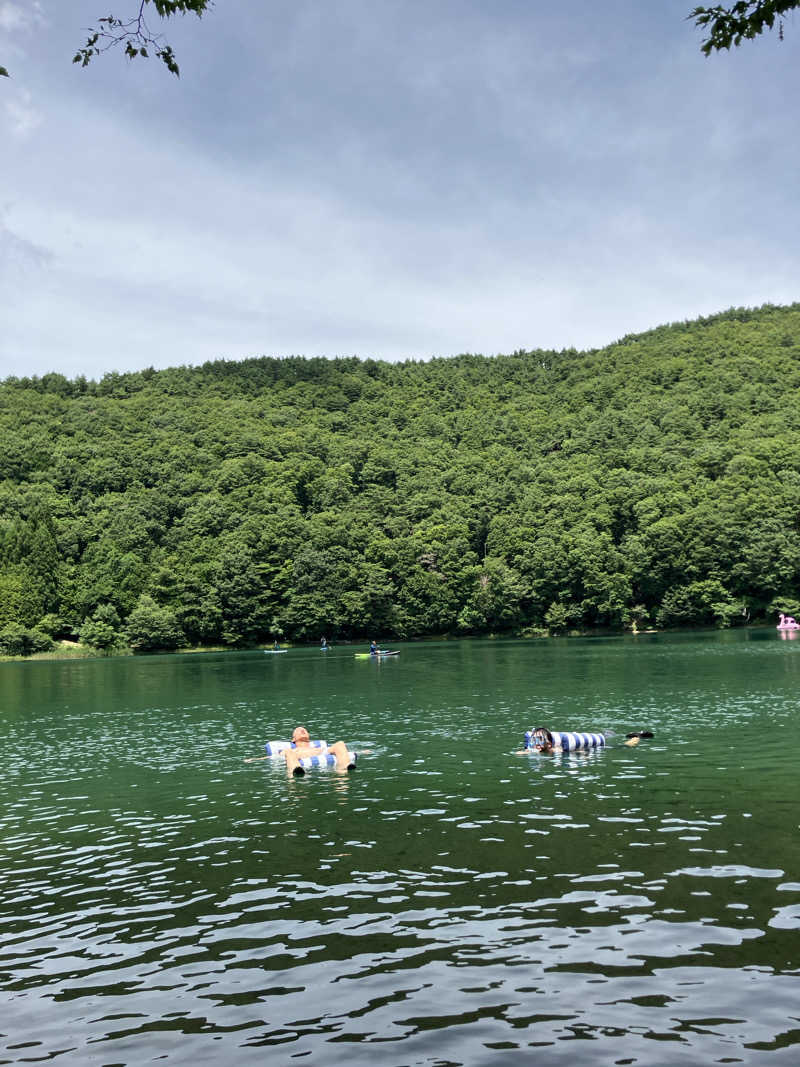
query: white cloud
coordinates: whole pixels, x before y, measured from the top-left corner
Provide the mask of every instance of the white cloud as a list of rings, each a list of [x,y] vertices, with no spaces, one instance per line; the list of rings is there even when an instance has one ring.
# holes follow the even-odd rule
[[[39,0],[33,0],[24,6],[9,0],[0,0],[0,32],[11,34],[20,33],[27,33],[46,24],[46,20]]]
[[[767,116],[777,89],[788,99],[800,86],[791,53],[751,49],[717,60],[703,60],[677,0],[670,0],[653,31],[634,0],[616,0],[614,25],[592,4],[542,23],[529,5],[509,5],[497,13],[481,2],[444,0],[429,15],[423,5],[345,0],[334,11],[307,0],[267,10],[255,0],[239,0],[237,21],[219,6],[204,21],[176,22],[180,83],[155,64],[103,56],[83,72],[69,64],[81,17],[91,22],[94,0],[82,0],[79,16],[53,4],[48,49],[2,119],[15,137],[4,164],[5,232],[0,227],[0,255],[27,256],[27,276],[5,269],[14,302],[0,302],[0,375],[56,369],[73,375],[262,354],[361,354],[393,359],[472,350],[491,353],[523,347],[593,347],[633,331],[739,304],[792,301],[800,256],[787,237],[800,223],[793,185],[799,150]]]
[[[18,5],[5,0],[6,1],[0,4],[0,31],[8,33],[12,33],[20,29],[25,27],[28,20],[28,13]]]
[[[13,278],[18,278],[29,271],[38,269],[50,262],[52,258],[51,253],[46,249],[18,236],[13,230],[6,226],[0,215],[0,279],[10,284]]]
[[[43,122],[43,117],[40,111],[34,106],[31,93],[25,89],[13,88],[7,91],[9,95],[3,102],[3,110],[4,124],[6,131],[16,138],[27,138]]]

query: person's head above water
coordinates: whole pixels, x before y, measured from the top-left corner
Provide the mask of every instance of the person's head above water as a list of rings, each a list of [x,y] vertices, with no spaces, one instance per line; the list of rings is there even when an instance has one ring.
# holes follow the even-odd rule
[[[309,733],[306,727],[302,726],[297,726],[292,733],[292,741],[295,743],[308,743],[310,739]]]
[[[548,751],[553,749],[553,737],[551,732],[545,727],[540,726],[535,728],[532,733],[532,738],[533,746],[536,750],[543,751]]]

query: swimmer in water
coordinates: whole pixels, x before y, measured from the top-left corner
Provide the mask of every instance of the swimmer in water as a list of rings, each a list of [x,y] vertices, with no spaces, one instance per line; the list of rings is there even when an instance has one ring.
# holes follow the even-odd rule
[[[288,775],[301,776],[306,772],[299,761],[303,758],[322,754],[318,747],[312,746],[310,736],[306,726],[297,726],[292,733],[292,741],[297,747],[285,750],[280,754],[285,758]],[[350,752],[344,742],[339,741],[327,747],[324,751],[336,756],[336,770],[353,770],[355,766],[355,759],[354,754]]]
[[[545,755],[552,755],[557,752],[561,752],[562,748],[560,744],[555,744],[552,733],[545,727],[540,726],[535,728],[531,733],[531,738],[529,747],[518,751],[514,754],[529,754],[532,752]]]

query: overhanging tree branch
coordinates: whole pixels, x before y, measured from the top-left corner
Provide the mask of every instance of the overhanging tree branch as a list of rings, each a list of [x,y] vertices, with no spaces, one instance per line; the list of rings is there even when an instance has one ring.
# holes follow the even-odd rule
[[[178,14],[195,13],[199,18],[211,5],[214,0],[140,0],[138,14],[127,20],[110,15],[98,19],[99,27],[91,29],[86,44],[73,56],[73,62],[85,67],[96,57],[113,48],[123,46],[124,53],[131,59],[139,57],[148,58],[151,52],[162,61],[170,72],[179,77],[179,68],[172,48],[160,34],[153,34],[145,18],[146,5],[151,4],[162,19]]]
[[[695,20],[695,25],[708,29],[708,37],[701,43],[701,50],[707,57],[713,51],[728,49],[733,45],[738,47],[743,40],[750,40],[773,28],[777,21],[779,39],[783,41],[784,15],[800,6],[800,0],[738,0],[729,7],[721,5],[694,8],[688,17]]]
[[[192,13],[200,17],[213,6],[213,0],[139,0],[138,14],[128,19],[121,19],[111,14],[98,19],[99,27],[90,29],[86,44],[73,56],[73,62],[85,67],[96,57],[120,45],[128,58],[149,57],[151,52],[164,63],[170,72],[179,77],[179,68],[172,48],[160,34],[153,34],[144,16],[150,4],[160,19]],[[701,50],[707,57],[712,52],[740,45],[743,40],[751,40],[778,24],[778,38],[783,39],[784,15],[800,7],[800,0],[737,0],[728,7],[720,4],[709,7],[699,6],[694,8],[686,18],[694,20],[696,26],[707,30],[708,36],[701,42]],[[0,77],[10,77],[8,70],[0,65]]]

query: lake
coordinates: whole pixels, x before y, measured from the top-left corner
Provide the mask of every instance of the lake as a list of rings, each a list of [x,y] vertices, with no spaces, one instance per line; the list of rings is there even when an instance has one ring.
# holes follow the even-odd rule
[[[537,1057],[556,1065],[796,1064],[800,1058],[800,792],[798,785],[800,641],[782,640],[773,629],[535,641],[461,641],[394,645],[402,654],[382,662],[354,659],[354,646],[293,649],[283,655],[237,653],[0,664],[0,840],[0,1063],[125,1064],[374,1064],[387,1067],[528,1064]],[[278,760],[244,763],[300,723],[328,741],[343,739],[363,753],[352,775],[321,769],[290,779]],[[554,729],[615,731],[606,749],[548,757],[516,755],[525,729],[542,724]],[[626,748],[626,732],[651,729],[654,738]]]

